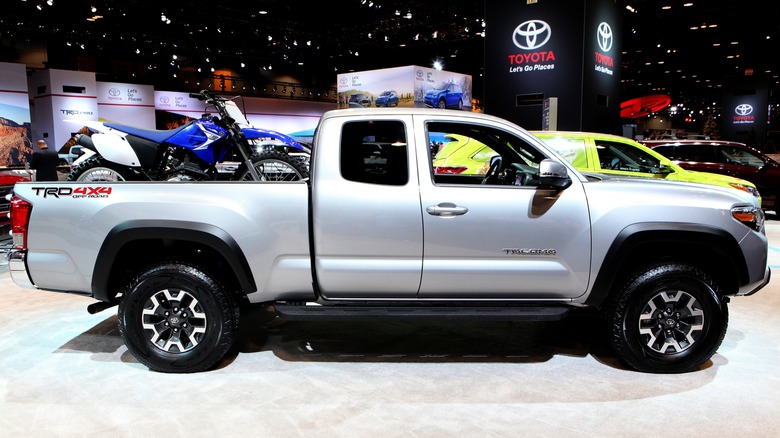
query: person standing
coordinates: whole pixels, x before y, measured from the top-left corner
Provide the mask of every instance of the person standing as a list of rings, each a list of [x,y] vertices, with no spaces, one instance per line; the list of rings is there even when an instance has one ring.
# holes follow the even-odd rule
[[[47,143],[42,139],[37,142],[38,149],[33,152],[30,164],[30,168],[36,170],[35,181],[58,181],[57,168],[59,157],[56,151],[49,149]]]

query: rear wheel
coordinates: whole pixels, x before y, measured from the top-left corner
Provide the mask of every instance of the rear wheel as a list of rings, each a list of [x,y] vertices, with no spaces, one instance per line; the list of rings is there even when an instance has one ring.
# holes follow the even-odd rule
[[[169,262],[152,267],[133,280],[124,291],[118,309],[118,325],[120,334],[128,349],[139,361],[153,371],[184,373],[203,371],[212,367],[227,353],[234,343],[239,323],[239,308],[232,296],[212,277],[195,266],[183,263]]]
[[[670,263],[656,266],[641,272],[628,281],[614,301],[605,309],[610,325],[612,347],[630,367],[642,372],[677,373],[695,370],[709,360],[716,351],[724,338],[728,322],[728,311],[726,302],[719,297],[717,284],[706,273],[691,265],[679,263]]]
[[[253,165],[260,178],[261,181],[294,181],[309,179],[309,173],[302,161],[297,158],[291,156],[274,150],[269,150],[253,155],[252,160]],[[241,181],[249,181],[253,180],[251,172],[243,162],[236,171],[233,179]]]
[[[109,162],[99,155],[95,155],[85,160],[72,169],[65,180],[70,181],[81,181],[85,182],[102,181],[126,181],[133,180],[133,172],[130,170]]]

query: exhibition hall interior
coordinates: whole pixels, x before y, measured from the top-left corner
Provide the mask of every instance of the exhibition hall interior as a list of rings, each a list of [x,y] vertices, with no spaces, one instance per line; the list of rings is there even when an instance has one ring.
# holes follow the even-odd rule
[[[780,2],[707,0],[342,0],[330,3],[263,0],[236,2],[120,0],[5,0],[0,26],[0,408],[0,435],[31,437],[170,436],[388,437],[652,437],[665,432],[684,437],[779,436],[780,288],[770,275],[780,264],[780,128]],[[57,152],[56,178],[40,178],[39,139]],[[348,173],[347,138],[372,150],[358,161],[362,172]],[[407,150],[404,179],[390,177],[396,155]],[[459,201],[426,206],[427,197],[444,192]],[[415,264],[392,252],[417,243]],[[527,161],[506,166],[501,147]],[[345,116],[344,128],[322,124]],[[393,122],[409,124],[405,140]],[[401,295],[401,277],[415,295]],[[492,201],[506,209],[479,211]],[[588,258],[567,259],[570,250]]]

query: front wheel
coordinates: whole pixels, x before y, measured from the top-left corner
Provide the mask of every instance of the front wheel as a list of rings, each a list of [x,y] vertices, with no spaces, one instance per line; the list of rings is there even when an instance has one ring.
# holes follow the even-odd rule
[[[97,182],[95,181],[126,181],[133,180],[134,173],[129,169],[124,168],[117,164],[109,162],[99,155],[95,154],[77,165],[70,171],[66,179],[68,181]]]
[[[118,326],[120,334],[128,349],[139,361],[153,371],[183,373],[204,371],[215,365],[232,347],[238,330],[239,318],[239,308],[232,296],[212,277],[195,266],[175,261],[157,265],[147,270],[132,281],[123,292],[118,309]]]
[[[253,155],[251,160],[255,169],[258,174],[261,181],[295,181],[304,180],[309,178],[309,173],[302,161],[302,160],[274,150],[269,150]],[[235,172],[233,180],[242,181],[249,181],[253,180],[252,175],[245,163],[242,163]]]
[[[627,282],[613,302],[605,308],[611,334],[611,344],[619,356],[631,367],[641,372],[672,373],[688,372],[697,369],[712,357],[724,338],[728,322],[728,311],[726,302],[717,295],[718,285],[706,273],[691,265],[680,263],[670,263],[656,266],[640,272]]]

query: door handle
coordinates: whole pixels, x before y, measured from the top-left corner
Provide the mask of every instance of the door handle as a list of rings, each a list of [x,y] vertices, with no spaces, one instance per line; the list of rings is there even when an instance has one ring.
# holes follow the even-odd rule
[[[452,203],[445,203],[447,202],[436,205],[433,205],[426,207],[426,212],[431,215],[448,217],[455,216],[463,215],[468,212],[468,208],[464,207],[458,206]]]

